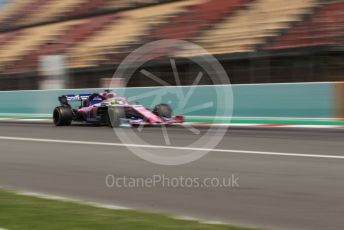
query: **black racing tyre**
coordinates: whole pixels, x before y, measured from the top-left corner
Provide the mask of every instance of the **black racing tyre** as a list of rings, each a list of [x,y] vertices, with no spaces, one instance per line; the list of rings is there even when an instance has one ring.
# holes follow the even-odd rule
[[[170,117],[172,117],[172,107],[171,109],[170,105],[166,104],[159,104],[155,106],[153,110],[153,113],[160,117],[172,118]]]
[[[71,125],[72,119],[73,121],[73,113],[71,109],[67,107],[59,106],[60,107],[56,107],[53,112],[53,120],[55,125],[58,126],[67,126]]]
[[[124,108],[122,107],[111,107],[109,108],[108,108],[109,126],[115,128],[120,126],[121,124],[121,119],[125,119],[126,118]]]

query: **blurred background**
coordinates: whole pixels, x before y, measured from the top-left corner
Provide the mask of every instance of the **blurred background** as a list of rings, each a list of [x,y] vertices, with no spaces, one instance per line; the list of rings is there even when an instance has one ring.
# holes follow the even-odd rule
[[[313,0],[173,0],[0,0],[0,90],[44,89],[61,88],[87,88],[106,87],[118,65],[129,53],[147,42],[163,39],[182,39],[196,43],[214,55],[223,65],[234,84],[296,82],[341,81],[344,73],[343,53],[344,1]],[[176,59],[181,78],[181,84],[188,85],[192,83],[198,70],[192,62],[188,61],[188,57],[203,56],[198,52],[192,52],[186,48],[182,50],[166,50],[167,55]],[[150,71],[158,74],[168,82],[174,82],[170,62],[162,59],[149,63]],[[138,74],[130,80],[129,86],[148,86],[157,84]],[[209,79],[203,78],[201,84],[209,84]]]
[[[0,187],[35,192],[70,198],[123,206],[170,214],[184,219],[177,225],[161,216],[139,215],[114,211],[119,214],[89,210],[85,207],[23,198],[0,190],[0,230],[9,229],[139,229],[237,229],[218,225],[218,221],[234,224],[279,230],[291,229],[334,230],[343,229],[344,197],[343,163],[344,155],[344,1],[327,0],[0,0]],[[171,167],[152,165],[131,154],[125,143],[110,128],[76,124],[70,127],[52,128],[52,114],[61,95],[90,93],[104,91],[98,88],[114,88],[118,95],[136,99],[148,109],[161,102],[170,104],[176,114],[185,116],[185,126],[167,128],[171,146],[166,140],[165,130],[158,127],[132,129],[143,140],[135,144],[147,143],[157,150],[174,149],[176,156],[183,154],[180,147],[189,145],[193,148],[207,138],[212,141],[219,136],[223,139],[218,144],[218,150],[193,163]],[[185,46],[156,47],[155,54],[148,52],[146,58],[156,57],[143,65],[146,71],[155,75],[160,81],[146,76],[137,70],[127,83],[120,79],[109,86],[112,76],[126,57],[142,45],[163,39],[179,39],[197,44],[214,56],[222,65],[228,76],[218,76],[217,83],[229,79],[232,85],[193,87],[145,87],[171,84],[176,85],[171,59],[175,59],[181,85],[214,84],[203,65],[197,65],[192,59],[205,59],[206,51],[196,51]],[[105,186],[105,176],[110,173],[120,177],[147,178],[157,174],[172,177],[226,178],[232,173],[240,177],[240,188],[166,188],[162,187],[130,189],[110,188]],[[196,217],[208,221],[206,225],[189,226],[184,218]],[[208,127],[214,127],[222,132],[208,131]],[[231,129],[222,136],[223,127]],[[192,124],[201,135],[195,135]],[[166,144],[172,148],[159,148]],[[130,88],[117,89],[123,85]],[[197,79],[200,72],[205,75]]]

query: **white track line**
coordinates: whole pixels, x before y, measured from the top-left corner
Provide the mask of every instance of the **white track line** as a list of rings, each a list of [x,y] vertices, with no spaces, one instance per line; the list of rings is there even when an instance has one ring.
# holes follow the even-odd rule
[[[269,124],[259,123],[261,124],[255,123],[217,123],[197,122],[186,122],[182,124],[172,124],[170,125],[181,126],[189,126],[191,125],[195,127],[223,127],[227,128],[236,127],[245,127],[266,128],[298,128],[319,129],[339,129],[344,127],[344,126],[334,125],[294,125],[290,124],[284,125],[283,124],[279,125],[273,125],[269,126]],[[42,123],[51,123],[52,125],[52,119],[31,119],[9,118],[0,118],[0,121],[11,122],[21,122]]]
[[[344,159],[344,155],[338,155],[312,154],[294,153],[280,152],[258,151],[243,150],[227,149],[218,149],[200,148],[188,147],[172,146],[150,145],[131,144],[121,143],[97,142],[81,141],[71,140],[49,139],[34,138],[18,137],[0,136],[0,140],[26,141],[36,142],[55,143],[72,144],[91,145],[108,146],[131,147],[137,148],[168,149],[180,150],[195,151],[217,152],[238,153],[256,155],[266,155],[279,156],[302,157],[317,158],[340,159]]]
[[[298,128],[319,129],[339,129],[344,127],[344,125],[305,125],[283,124],[277,124],[255,123],[219,123],[199,122],[186,122],[182,124],[172,124],[170,125],[179,126],[191,126],[191,125],[195,127],[222,127],[226,128],[237,127],[245,127],[266,128]],[[42,118],[43,119],[17,118],[0,118],[0,121],[11,122],[22,122],[43,123],[52,123],[52,119]]]
[[[117,210],[128,210],[132,208],[122,206],[105,204],[102,203],[92,202],[87,201],[78,199],[71,198],[60,196],[50,195],[42,193],[35,192],[19,191],[20,192],[16,192],[16,194],[21,195],[35,197],[43,199],[53,200],[67,202],[71,202],[88,205],[95,207],[108,209]]]

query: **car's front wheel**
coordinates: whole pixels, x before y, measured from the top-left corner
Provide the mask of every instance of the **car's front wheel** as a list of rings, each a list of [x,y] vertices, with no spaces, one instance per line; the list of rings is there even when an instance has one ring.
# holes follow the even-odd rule
[[[73,113],[71,109],[67,107],[59,106],[60,107],[56,107],[53,112],[53,120],[55,125],[58,126],[67,126],[71,125],[72,119],[73,121]]]

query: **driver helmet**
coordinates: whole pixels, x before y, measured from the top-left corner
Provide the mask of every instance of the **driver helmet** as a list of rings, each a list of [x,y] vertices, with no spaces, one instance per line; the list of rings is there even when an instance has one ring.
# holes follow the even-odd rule
[[[118,95],[115,93],[108,93],[106,96],[107,99],[112,99],[116,97]]]

